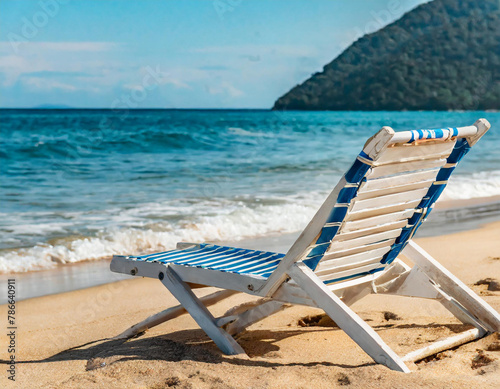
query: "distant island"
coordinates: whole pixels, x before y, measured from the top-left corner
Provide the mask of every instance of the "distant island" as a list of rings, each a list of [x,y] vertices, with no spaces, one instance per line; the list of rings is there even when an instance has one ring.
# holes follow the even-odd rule
[[[500,2],[496,0],[436,0],[417,7],[395,22],[374,33],[366,35],[356,41],[335,59],[303,83],[296,86],[275,102],[273,110],[500,110]]]

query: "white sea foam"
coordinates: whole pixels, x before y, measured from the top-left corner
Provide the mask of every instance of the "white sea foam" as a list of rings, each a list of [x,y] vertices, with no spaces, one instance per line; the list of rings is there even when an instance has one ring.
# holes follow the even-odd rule
[[[270,134],[263,132],[257,132],[246,130],[242,128],[236,127],[229,127],[228,130],[231,133],[241,136],[256,137],[260,137],[262,136],[266,137],[270,137],[274,135],[275,134]]]
[[[61,263],[69,263],[104,258],[116,254],[135,254],[166,250],[175,248],[176,243],[180,241],[191,241],[196,242],[230,240],[235,241],[246,238],[266,235],[272,233],[284,233],[293,232],[301,229],[306,225],[319,204],[317,200],[321,201],[321,196],[316,195],[298,199],[294,202],[289,202],[278,205],[263,205],[252,208],[244,206],[230,210],[221,208],[219,214],[211,216],[204,216],[192,221],[185,220],[175,223],[168,222],[153,224],[148,228],[127,227],[123,228],[107,228],[95,237],[81,238],[60,245],[39,244],[31,248],[26,248],[5,252],[0,255],[0,272],[20,272],[54,267]],[[126,220],[131,221],[130,213],[138,212],[138,209],[126,211],[122,218],[122,222]]]
[[[453,176],[443,193],[440,199],[443,200],[448,200],[467,199],[483,197],[500,196],[500,170],[496,170],[494,171],[489,171],[479,172],[468,175],[458,175]]]
[[[15,235],[27,234],[34,235],[39,235],[43,236],[50,233],[61,232],[65,232],[65,227],[71,225],[70,221],[65,223],[37,223],[29,224],[31,223],[11,225],[9,228],[11,233]]]
[[[50,219],[50,214],[42,213],[30,216],[42,220],[47,216],[49,221],[36,224],[28,221],[22,222],[21,216],[15,229],[18,234],[28,233],[38,236],[52,232],[69,231],[71,226],[92,226],[93,236],[82,238],[69,238],[60,243],[49,244],[41,243],[33,247],[0,252],[0,273],[27,271],[54,267],[61,263],[69,263],[104,258],[116,254],[136,254],[173,249],[178,241],[236,241],[247,238],[300,231],[304,228],[326,196],[327,192],[308,192],[291,196],[236,200],[222,199],[202,200],[198,201],[174,200],[165,202],[140,204],[135,207],[126,209],[111,208],[104,212],[75,212],[65,213],[65,222],[56,222]],[[463,175],[454,175],[441,198],[451,200],[500,195],[500,170]]]

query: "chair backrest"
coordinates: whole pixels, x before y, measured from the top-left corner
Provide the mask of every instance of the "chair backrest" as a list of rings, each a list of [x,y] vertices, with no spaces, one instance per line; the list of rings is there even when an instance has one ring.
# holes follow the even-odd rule
[[[446,129],[409,131],[396,133],[389,127],[385,127],[369,140],[332,195],[337,195],[333,206],[321,208],[315,218],[321,220],[320,224],[311,222],[309,226],[314,231],[304,231],[303,236],[315,236],[313,240],[302,244],[301,254],[293,261],[303,261],[327,284],[355,278],[381,271],[395,259],[427,216],[446,185],[448,179],[458,162],[491,126],[486,119],[480,119],[473,126]]]

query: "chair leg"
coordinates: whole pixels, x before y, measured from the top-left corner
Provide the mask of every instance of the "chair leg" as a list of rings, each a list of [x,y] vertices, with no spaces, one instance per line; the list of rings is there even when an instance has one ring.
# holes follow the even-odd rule
[[[136,324],[126,330],[113,338],[114,339],[127,339],[135,336],[142,332],[146,331],[151,328],[173,319],[186,313],[186,311],[182,305],[177,305],[155,314]],[[239,292],[230,290],[221,290],[200,298],[200,301],[206,306],[210,306]]]
[[[500,331],[500,314],[444,267],[429,254],[414,242],[410,240],[403,253],[407,257],[434,282],[439,285],[439,288],[447,294],[452,297],[480,322],[488,331],[493,332]]]
[[[167,265],[165,272],[160,273],[159,278],[164,285],[189,313],[197,323],[216,344],[220,348],[223,353],[230,355],[245,354],[245,352],[241,347],[230,335],[215,324],[215,318],[201,302],[196,296],[185,282]]]
[[[448,295],[443,291],[436,287],[440,294],[440,298],[437,299],[443,306],[445,308],[464,324],[472,325],[479,330],[480,337],[485,336],[488,332],[483,323],[481,322],[468,311],[457,301],[452,297]]]
[[[391,281],[380,284],[374,283],[373,286],[375,293],[412,297],[416,297],[430,299],[434,299],[438,301],[459,320],[466,324],[472,325],[479,329],[481,334],[485,335],[487,332],[483,325],[455,299],[446,293],[422,271],[416,264],[412,269],[404,273],[399,277],[395,278]]]
[[[335,321],[337,325],[353,339],[373,360],[394,370],[408,373],[410,370],[401,359],[380,337],[375,331],[333,293],[317,277],[310,268],[299,262],[294,265],[288,273],[302,289],[307,292],[320,308],[321,308]]]

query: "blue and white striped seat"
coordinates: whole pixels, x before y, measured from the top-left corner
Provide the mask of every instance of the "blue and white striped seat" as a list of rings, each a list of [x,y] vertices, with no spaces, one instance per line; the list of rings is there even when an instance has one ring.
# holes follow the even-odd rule
[[[229,247],[210,244],[202,244],[193,249],[174,250],[142,256],[129,256],[128,259],[137,261],[154,262],[165,264],[171,264],[188,266],[239,274],[245,274],[267,278],[277,267],[281,259],[285,254]]]

